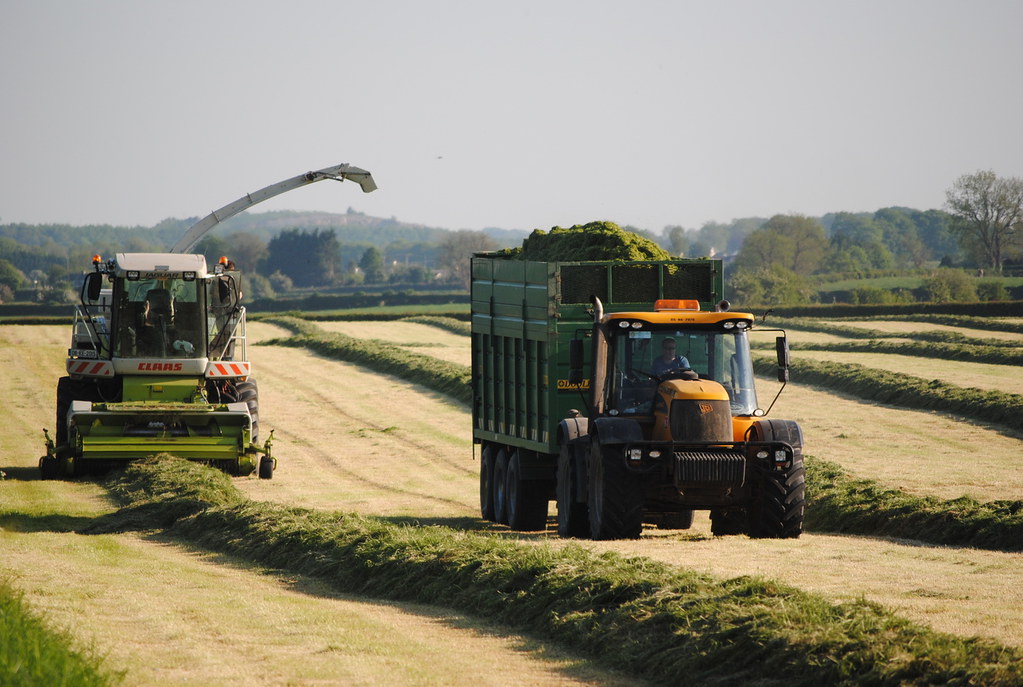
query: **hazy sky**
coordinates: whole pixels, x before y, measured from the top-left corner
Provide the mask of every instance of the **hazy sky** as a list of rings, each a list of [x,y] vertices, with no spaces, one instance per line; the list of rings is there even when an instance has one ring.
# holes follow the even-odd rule
[[[320,1],[0,0],[0,222],[153,224],[167,217],[199,217],[245,194],[299,173],[345,162],[370,170],[381,189],[367,196],[353,183],[320,182],[257,206],[256,210],[348,210],[453,229],[495,227],[533,229],[605,219],[649,229],[792,212],[869,211],[892,205],[939,209],[946,190],[959,175],[989,168],[1003,176],[1023,176],[1023,3],[1018,0],[692,1]]]

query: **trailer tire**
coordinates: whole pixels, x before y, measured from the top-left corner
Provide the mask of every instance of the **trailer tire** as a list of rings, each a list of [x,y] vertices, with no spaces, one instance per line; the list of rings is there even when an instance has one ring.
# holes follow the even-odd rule
[[[493,446],[485,442],[481,451],[479,484],[480,494],[480,505],[481,517],[485,520],[495,522],[495,506],[494,481],[495,459]]]
[[[691,528],[694,520],[694,512],[691,508],[680,512],[672,512],[664,513],[657,525],[658,529],[683,530],[687,530]]]
[[[732,508],[730,509],[714,509],[710,511],[711,531],[714,536],[723,536],[743,534],[748,531],[748,521],[745,509]]]
[[[548,508],[548,489],[546,484],[541,480],[532,481],[523,479],[519,451],[514,451],[509,459],[505,485],[506,501],[505,506],[508,526],[514,531],[538,531],[546,529]]]
[[[498,449],[495,459],[493,475],[493,484],[494,522],[501,524],[508,524],[507,513],[507,496],[506,487],[508,468],[508,457],[507,450],[503,447]]]
[[[628,470],[619,446],[605,447],[595,443],[591,455],[589,475],[589,497],[588,508],[591,536],[594,540],[625,539],[637,539],[642,531],[644,492],[642,477]]]
[[[576,501],[579,477],[576,453],[571,445],[563,443],[560,449],[556,481],[558,535],[565,538],[588,538],[590,534],[590,527],[587,502]]]

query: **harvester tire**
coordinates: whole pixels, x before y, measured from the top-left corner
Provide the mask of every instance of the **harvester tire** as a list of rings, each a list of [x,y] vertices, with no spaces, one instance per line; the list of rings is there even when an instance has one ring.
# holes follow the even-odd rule
[[[484,443],[481,453],[480,466],[480,480],[479,489],[481,517],[485,520],[495,522],[495,497],[494,490],[495,450],[491,443]]]
[[[251,443],[258,443],[259,414],[258,395],[258,388],[255,379],[249,378],[245,380],[237,382],[236,389],[237,401],[246,403],[248,408],[251,419]]]
[[[260,459],[258,470],[258,475],[260,479],[272,479],[275,466],[274,459],[264,456]]]
[[[756,538],[798,538],[802,532],[805,506],[805,471],[802,453],[802,437],[798,425],[791,421],[761,421],[754,425],[754,436],[765,441],[784,441],[793,447],[793,459],[789,468],[783,471],[762,470],[754,486],[754,502],[750,507],[750,536]]]
[[[594,540],[637,539],[642,531],[644,499],[644,486],[641,476],[628,470],[622,450],[617,446],[606,448],[595,443],[591,456],[589,475],[589,499],[588,508],[591,536]]]
[[[505,490],[507,523],[512,530],[521,531],[537,531],[546,529],[548,508],[548,486],[542,481],[532,481],[523,479],[519,452],[515,451],[509,459]]]
[[[39,466],[41,479],[48,480],[59,479],[61,471],[61,461],[55,457],[45,456],[40,459]]]
[[[493,475],[493,485],[494,521],[501,524],[508,524],[507,513],[507,492],[508,454],[506,448],[498,448],[495,459]]]
[[[572,446],[562,443],[558,461],[556,488],[558,532],[561,537],[589,538],[590,534],[589,516],[586,502],[577,501],[578,483],[578,476],[575,452]]]

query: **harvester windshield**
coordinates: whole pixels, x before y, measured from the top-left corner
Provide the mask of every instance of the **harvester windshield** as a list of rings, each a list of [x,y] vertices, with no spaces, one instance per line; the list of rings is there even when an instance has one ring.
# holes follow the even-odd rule
[[[197,358],[206,356],[205,318],[201,315],[205,310],[201,301],[205,290],[198,288],[196,279],[162,278],[160,279],[116,280],[114,291],[115,306],[114,325],[116,330],[114,356],[130,358]]]
[[[651,415],[657,384],[676,370],[692,369],[700,378],[718,381],[729,394],[732,415],[752,415],[758,407],[748,340],[745,331],[734,330],[682,328],[636,330],[615,327],[611,338],[613,373],[610,377],[611,389],[611,408],[623,414],[636,415]]]

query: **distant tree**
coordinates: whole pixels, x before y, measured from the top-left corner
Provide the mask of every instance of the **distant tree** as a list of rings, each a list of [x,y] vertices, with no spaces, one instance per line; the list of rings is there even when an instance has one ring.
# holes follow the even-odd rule
[[[744,270],[736,272],[731,279],[729,292],[736,303],[742,303],[744,307],[760,305],[803,304],[812,301],[814,291],[805,277],[779,265],[776,264],[752,270]]]
[[[359,265],[365,276],[366,283],[378,283],[382,282],[384,278],[383,265],[383,258],[381,252],[374,245],[365,250],[360,260]]]
[[[337,280],[340,266],[340,247],[334,230],[321,231],[317,229],[310,232],[295,229],[283,231],[273,238],[267,246],[268,252],[265,271],[270,272],[279,271],[292,279],[295,286],[301,287],[326,285],[333,284]]]
[[[27,280],[24,274],[9,261],[5,259],[0,258],[0,284],[8,287],[12,292],[22,286]]]
[[[776,215],[746,238],[735,264],[738,269],[756,270],[778,266],[801,275],[808,275],[818,270],[828,249],[828,244],[823,227],[818,220],[800,215]]]
[[[279,271],[275,271],[268,278],[272,287],[275,292],[286,292],[291,291],[294,287],[293,281],[291,278]]]
[[[1023,179],[1015,177],[1001,178],[989,170],[961,176],[946,193],[946,205],[953,217],[951,230],[960,237],[961,242],[975,245],[984,256],[986,265],[1001,273],[1006,251],[1023,230]]]
[[[197,243],[193,249],[194,252],[204,255],[207,263],[207,267],[210,271],[218,264],[220,257],[225,256],[233,259],[228,242],[220,236],[206,235]]]
[[[673,255],[678,256],[686,255],[690,241],[686,231],[682,226],[675,225],[665,227],[663,232],[667,240],[668,247]]]
[[[441,268],[447,271],[456,282],[468,289],[471,281],[471,257],[474,252],[493,250],[496,246],[494,240],[483,231],[463,230],[450,232],[441,240],[438,252],[438,260]]]
[[[926,291],[928,300],[932,302],[968,302],[978,300],[975,280],[963,271],[958,269],[940,268],[924,281],[923,287]]]
[[[235,261],[238,268],[245,273],[254,273],[261,261],[268,256],[267,242],[258,236],[248,232],[236,232],[229,235],[226,240],[228,246],[226,255]]]

